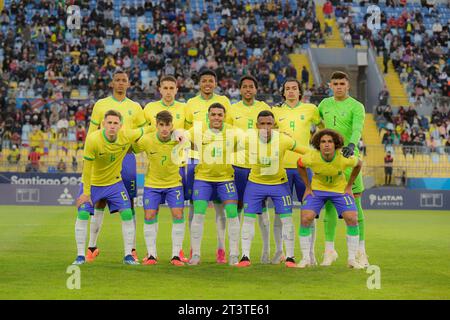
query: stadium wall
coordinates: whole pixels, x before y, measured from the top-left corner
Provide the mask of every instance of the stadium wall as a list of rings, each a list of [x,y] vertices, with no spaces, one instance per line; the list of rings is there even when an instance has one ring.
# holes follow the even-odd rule
[[[408,188],[411,189],[418,189],[439,190],[450,190],[450,178],[412,178],[408,179]]]
[[[79,191],[80,176],[76,174],[43,174],[9,173],[0,173],[0,205],[27,205],[31,206],[42,205],[50,205],[71,206],[75,205],[75,201]],[[414,189],[392,188],[374,188],[366,190],[363,194],[362,204],[365,209],[408,210],[450,210],[450,188],[446,190]],[[135,201],[136,207],[142,207],[143,203],[143,175],[138,175],[138,196]],[[447,181],[440,185],[448,186],[450,179],[441,179]],[[299,205],[299,203],[294,195],[294,204]],[[439,180],[437,179],[416,179],[419,180]]]

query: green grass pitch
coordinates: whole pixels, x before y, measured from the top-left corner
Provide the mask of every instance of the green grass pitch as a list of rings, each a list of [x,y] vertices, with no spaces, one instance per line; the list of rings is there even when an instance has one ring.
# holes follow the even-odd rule
[[[450,299],[450,212],[438,211],[366,211],[366,226],[367,248],[371,263],[380,267],[381,289],[367,289],[367,281],[371,275],[362,270],[351,270],[346,267],[345,225],[339,221],[336,244],[340,256],[335,265],[328,268],[318,267],[305,270],[286,268],[282,265],[260,265],[261,239],[257,225],[252,250],[252,267],[241,269],[215,264],[215,223],[213,210],[208,210],[202,249],[202,264],[198,266],[175,267],[169,264],[171,249],[171,221],[168,210],[164,208],[160,211],[158,243],[159,264],[154,266],[126,266],[122,264],[123,246],[120,219],[118,215],[106,215],[98,243],[101,252],[95,263],[81,266],[81,289],[68,290],[66,283],[70,275],[65,272],[76,256],[76,248],[74,236],[75,207],[62,207],[0,206],[0,299],[195,299],[288,299]],[[137,249],[140,259],[146,253],[143,235],[143,210],[138,208],[138,236]],[[317,257],[321,261],[324,242],[322,216],[318,224]],[[189,251],[189,235],[187,231],[184,244],[185,252]],[[301,257],[297,235],[295,252],[297,260]],[[299,223],[299,213],[295,210],[295,224],[297,230]]]

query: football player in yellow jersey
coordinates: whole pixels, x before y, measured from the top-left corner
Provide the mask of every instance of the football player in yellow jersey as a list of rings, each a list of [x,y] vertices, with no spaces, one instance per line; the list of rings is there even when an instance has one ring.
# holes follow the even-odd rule
[[[156,129],[156,115],[160,112],[166,110],[172,114],[173,120],[172,124],[174,129],[183,129],[185,125],[185,112],[186,104],[175,100],[178,91],[177,84],[175,77],[168,75],[161,77],[159,84],[159,91],[161,95],[161,100],[149,103],[145,106],[144,111],[145,118],[148,124]]]
[[[161,100],[149,103],[145,106],[144,111],[145,117],[147,122],[152,128],[156,128],[156,115],[160,112],[166,110],[172,114],[173,119],[172,123],[173,125],[173,129],[183,129],[185,126],[185,114],[186,104],[175,100],[178,91],[177,82],[174,76],[166,75],[160,78],[158,86],[159,86],[159,91],[161,95]],[[183,186],[187,186],[186,178],[187,164],[183,162],[182,166],[183,170],[179,170],[182,177]],[[182,249],[178,255],[182,262],[186,262],[189,260],[184,258],[184,253]],[[185,187],[184,190],[184,198],[189,200],[189,188]],[[165,197],[162,197],[161,201],[165,204]]]
[[[88,135],[85,143],[84,154],[84,163],[80,193],[77,200],[78,214],[75,230],[78,254],[74,264],[85,264],[85,245],[87,233],[87,224],[89,217],[94,211],[93,205],[100,200],[105,200],[108,204],[111,213],[120,211],[125,251],[124,264],[138,264],[132,255],[133,242],[135,237],[135,228],[133,222],[130,200],[122,180],[120,172],[123,160],[132,143],[140,139],[144,133],[144,128],[132,129],[122,128],[122,117],[120,113],[114,110],[109,110],[105,114],[102,124],[103,129]]]
[[[185,117],[186,117],[186,129],[197,126],[207,128],[209,120],[208,115],[208,108],[214,103],[219,103],[225,107],[226,111],[226,117],[224,122],[230,123],[229,115],[229,111],[231,104],[227,97],[215,94],[214,91],[217,86],[217,77],[216,72],[206,69],[199,74],[199,81],[200,93],[187,101]],[[218,244],[216,254],[216,261],[219,263],[226,263],[225,246],[225,229],[226,217],[223,204],[216,200],[214,204],[216,212],[217,240]],[[190,159],[187,167],[185,188],[188,192],[186,199],[192,200],[192,194],[194,179],[194,173],[196,162],[199,160]],[[191,225],[194,213],[192,205],[189,210],[189,229]],[[197,157],[193,152],[193,158]]]
[[[229,260],[229,264],[233,265],[238,262],[239,250],[239,234],[240,226],[237,208],[237,197],[236,188],[234,182],[234,171],[231,164],[233,153],[237,146],[238,140],[234,131],[230,125],[223,123],[226,116],[225,107],[219,103],[214,103],[208,109],[209,120],[207,128],[201,129],[200,134],[195,126],[188,131],[189,140],[197,150],[200,156],[199,163],[195,169],[195,175],[193,199],[194,205],[194,216],[191,227],[191,238],[192,256],[188,264],[195,265],[200,264],[200,252],[204,223],[208,202],[216,197],[224,204],[228,224],[230,252]],[[216,262],[223,263],[221,260]]]
[[[337,71],[331,75],[330,86],[333,92],[333,96],[323,99],[318,107],[319,111],[324,123],[324,127],[335,130],[343,136],[345,145],[342,149],[343,155],[347,157],[352,155],[359,156],[359,150],[355,147],[360,140],[364,128],[365,110],[364,105],[349,95],[350,84],[349,77],[345,72]],[[336,232],[337,220],[337,215],[336,210],[329,200],[325,205],[324,225],[325,237],[325,251],[322,266],[330,266],[337,259],[338,255],[334,247],[334,240]],[[361,197],[364,190],[364,185],[362,176],[360,173],[353,184],[353,192],[358,212],[359,238],[359,248],[355,259],[361,264],[367,267],[370,265],[368,259],[365,246],[365,227],[364,212],[361,203]],[[347,178],[351,175],[351,167],[344,172]]]
[[[143,196],[145,216],[144,221],[144,236],[148,252],[147,258],[144,258],[143,264],[152,265],[157,263],[157,257],[156,243],[158,228],[158,214],[159,206],[163,199],[166,199],[172,214],[173,219],[172,232],[172,255],[171,264],[178,266],[184,265],[179,256],[183,242],[185,230],[185,225],[183,212],[184,206],[184,196],[182,182],[180,163],[179,150],[177,141],[173,141],[171,137],[173,129],[173,116],[169,111],[163,110],[156,115],[156,119],[153,125],[156,126],[157,131],[145,135],[133,148],[135,152],[145,151],[148,157],[148,167],[145,179],[144,196]]]
[[[100,129],[102,121],[106,112],[111,109],[120,112],[123,120],[124,127],[133,129],[143,127],[146,123],[143,110],[139,103],[133,101],[126,97],[126,93],[130,85],[127,73],[123,71],[116,71],[113,76],[110,86],[112,89],[112,95],[97,101],[94,106],[91,117],[88,135]],[[136,160],[134,154],[128,152],[123,161],[121,175],[129,197],[131,202],[131,208],[133,215],[133,221],[135,227],[136,225],[136,220],[133,200],[136,196]],[[92,262],[99,253],[97,246],[97,240],[103,221],[103,212],[106,205],[105,201],[102,200],[95,204],[94,216],[91,220],[90,227],[90,238],[86,258],[88,262]],[[136,240],[134,240],[133,251],[133,255],[137,262],[136,245]]]
[[[275,122],[273,113],[270,111],[261,111],[257,118],[257,132],[253,136],[249,134],[248,142],[246,140],[246,148],[249,148],[249,162],[252,166],[249,178],[244,195],[244,217],[241,236],[242,253],[242,257],[238,265],[240,267],[246,267],[250,265],[250,254],[251,244],[255,233],[254,226],[257,215],[262,213],[262,204],[266,199],[270,197],[274,203],[276,215],[280,215],[282,226],[282,238],[285,245],[287,258],[285,265],[288,267],[295,267],[294,250],[294,227],[292,217],[292,200],[289,188],[287,174],[282,164],[282,160],[287,150],[304,154],[310,149],[296,144],[296,141],[287,135],[276,130],[272,130]]]
[[[274,107],[272,110],[275,116],[275,123],[281,132],[284,132],[296,140],[297,144],[308,147],[311,135],[311,126],[316,125],[320,123],[320,115],[317,107],[313,104],[300,102],[303,94],[301,84],[296,78],[287,78],[283,84],[281,90],[284,102],[280,107]],[[297,162],[300,155],[287,150],[283,162],[288,177],[289,185],[292,194],[294,194],[294,186],[298,201],[302,200],[305,189],[305,186],[299,175],[297,168]],[[281,233],[281,224],[278,218],[274,222],[274,227],[275,239],[280,238],[275,235]],[[282,254],[279,250],[281,244],[277,243],[277,252],[272,263],[276,263]],[[311,260],[316,263],[313,246],[311,252]],[[315,238],[315,221],[312,226],[313,242]],[[311,179],[311,172],[309,171],[309,176]]]
[[[356,259],[356,255],[359,244],[359,230],[357,212],[355,201],[352,191],[352,186],[361,169],[362,161],[355,157],[346,158],[340,151],[344,144],[344,139],[338,132],[330,129],[325,129],[316,133],[312,139],[312,144],[316,150],[312,150],[308,153],[301,156],[298,162],[299,172],[306,186],[305,194],[301,212],[301,226],[299,232],[301,250],[303,255],[302,259],[298,265],[299,268],[305,268],[313,264],[310,258],[311,236],[310,226],[315,217],[319,215],[321,210],[327,201],[331,201],[336,208],[339,216],[344,218],[347,228],[348,267],[358,269],[364,269],[364,266],[359,263]],[[306,167],[310,167],[314,173],[311,185],[308,179],[306,171]],[[348,183],[345,176],[345,170],[348,168],[353,168]]]
[[[272,109],[266,103],[255,99],[258,87],[258,82],[252,75],[245,75],[240,79],[239,84],[240,92],[242,100],[236,103],[231,106],[231,124],[235,127],[243,130],[243,136],[247,130],[251,130],[256,128],[257,116],[262,111]],[[244,193],[250,172],[251,167],[248,160],[248,148],[236,153],[237,156],[234,167],[235,180],[238,196],[238,212],[242,212],[243,206],[243,201]],[[263,248],[261,258],[261,262],[265,264],[270,263],[270,224],[269,215],[264,201],[262,214],[258,216],[260,229],[263,241]]]

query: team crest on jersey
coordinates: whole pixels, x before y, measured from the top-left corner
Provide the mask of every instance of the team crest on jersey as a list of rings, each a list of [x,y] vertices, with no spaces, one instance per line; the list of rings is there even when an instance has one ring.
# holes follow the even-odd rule
[[[177,113],[176,115],[176,119],[180,119],[180,114]]]
[[[301,115],[300,118],[302,120],[306,119],[305,118],[304,115]]]
[[[130,110],[128,110],[128,114],[131,116],[132,115],[132,111]]]
[[[149,203],[149,199],[145,199],[145,205],[148,205]]]
[[[340,171],[339,170],[338,175],[342,175],[342,171]]]

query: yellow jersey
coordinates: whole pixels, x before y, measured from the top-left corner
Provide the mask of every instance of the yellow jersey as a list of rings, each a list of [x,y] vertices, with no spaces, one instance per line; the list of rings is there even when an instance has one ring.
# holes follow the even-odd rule
[[[204,99],[200,93],[198,95],[188,100],[186,104],[185,115],[185,128],[189,129],[194,126],[194,122],[200,123],[202,130],[209,128],[209,124],[208,111],[209,106],[215,103],[220,103],[226,108],[225,122],[230,124],[230,118],[229,111],[231,107],[231,104],[228,98],[225,96],[213,94],[211,98],[207,100]],[[198,159],[199,157],[198,153],[193,150],[190,154],[190,158]]]
[[[84,182],[90,180],[90,185],[97,186],[107,186],[112,185],[122,180],[121,174],[122,166],[122,162],[131,144],[141,138],[144,133],[144,128],[134,129],[129,129],[123,128],[119,130],[116,140],[112,142],[108,140],[105,134],[105,129],[98,130],[87,136],[84,149],[84,160],[93,162],[92,172],[86,172],[87,176],[86,178],[84,170],[82,180]]]
[[[134,153],[145,151],[148,158],[148,165],[145,180],[145,187],[158,188],[168,188],[177,187],[182,185],[182,179],[179,173],[179,165],[177,162],[175,157],[177,157],[180,150],[178,142],[171,140],[164,142],[159,139],[157,132],[152,132],[144,135],[133,147]]]
[[[301,155],[298,162],[299,166],[312,168],[313,173],[312,182],[311,186],[312,190],[316,190],[340,193],[344,193],[345,188],[347,185],[347,181],[344,172],[346,168],[357,166],[359,159],[356,157],[345,158],[338,150],[331,161],[326,161],[321,155],[320,151],[311,149],[307,154]]]
[[[237,144],[237,141],[234,129],[229,125],[224,123],[221,131],[214,131],[208,128],[196,133],[199,128],[194,127],[187,131],[189,141],[193,143],[200,156],[199,160],[200,160],[195,169],[195,179],[200,180],[214,182],[222,182],[234,180],[234,171],[232,167],[232,156]]]
[[[160,101],[150,102],[145,106],[144,111],[145,118],[148,124],[156,129],[156,116],[159,112],[164,111],[169,111],[173,117],[173,125],[174,129],[183,129],[185,125],[185,112],[186,104],[175,100],[172,104],[168,106],[164,104],[163,100],[158,100]]]
[[[89,128],[88,135],[93,132],[100,128],[106,112],[110,110],[114,110],[120,112],[122,116],[122,122],[124,126],[133,129],[145,126],[146,122],[143,110],[140,104],[129,99],[130,98],[126,98],[122,101],[119,101],[112,96],[110,96],[99,100],[95,103],[90,120],[91,124]]]
[[[256,129],[254,133],[249,136],[246,142],[246,148],[249,149],[249,162],[251,166],[249,181],[260,184],[273,185],[282,184],[288,182],[286,171],[282,164],[282,160],[288,150],[302,154],[308,152],[309,148],[298,145],[294,139],[283,133],[281,133],[276,130],[272,130],[272,136],[269,142],[263,142],[259,137]]]
[[[254,103],[251,105],[247,105],[243,100],[231,105],[230,115],[231,125],[237,129],[240,129],[244,132],[240,132],[239,137],[245,137],[245,132],[248,130],[256,129],[257,117],[260,112],[266,110],[271,110],[271,107],[263,101],[254,100]],[[236,152],[235,163],[236,166],[244,168],[251,168],[248,158],[248,149],[244,149]]]
[[[305,147],[310,145],[311,132],[310,134],[311,124],[319,124],[321,120],[318,108],[313,104],[299,102],[295,107],[291,108],[285,102],[280,108],[272,108],[275,118],[275,124],[281,132],[284,132],[293,138],[294,138],[298,145],[305,146]],[[300,155],[289,151],[285,155],[283,162],[284,168],[297,168],[297,162]]]
[[[215,103],[220,103],[226,108],[225,123],[231,123],[230,118],[230,112],[231,104],[228,98],[225,96],[215,94],[214,93],[210,99],[206,100],[200,94],[188,100],[186,104],[186,111],[185,115],[186,129],[188,129],[192,127],[196,121],[202,123],[203,127],[208,128],[209,121],[208,114],[208,109],[211,105]]]

